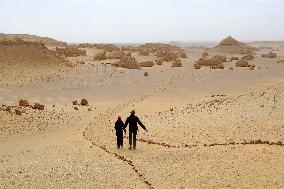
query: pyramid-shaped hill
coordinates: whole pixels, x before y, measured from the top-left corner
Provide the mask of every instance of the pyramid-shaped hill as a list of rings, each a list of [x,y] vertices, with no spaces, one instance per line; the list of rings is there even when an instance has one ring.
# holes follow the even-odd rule
[[[234,45],[239,45],[243,44],[241,43],[232,37],[230,36],[222,40],[219,44],[219,46]]]
[[[223,53],[240,54],[249,54],[253,53],[253,51],[257,50],[257,49],[246,44],[238,41],[232,37],[230,36],[221,41],[216,47],[210,49],[209,52],[214,53]]]

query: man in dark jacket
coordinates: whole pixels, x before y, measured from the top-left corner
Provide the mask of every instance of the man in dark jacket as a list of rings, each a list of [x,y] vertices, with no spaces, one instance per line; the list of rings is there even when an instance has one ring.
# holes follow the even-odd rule
[[[117,139],[117,148],[123,147],[123,129],[125,132],[124,125],[123,120],[122,122],[120,115],[119,117],[118,115],[118,119],[115,123],[115,127]]]
[[[132,142],[133,144],[133,148],[136,149],[136,137],[138,129],[138,127],[137,123],[147,132],[149,131],[146,128],[135,114],[135,110],[133,110],[130,112],[131,114],[126,120],[124,128],[126,128],[129,123],[129,149],[132,149]]]

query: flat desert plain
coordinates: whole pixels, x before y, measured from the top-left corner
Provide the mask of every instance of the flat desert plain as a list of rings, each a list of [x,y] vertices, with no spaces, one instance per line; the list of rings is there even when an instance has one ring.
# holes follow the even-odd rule
[[[3,35],[0,42],[0,188],[182,188],[284,188],[284,42],[259,42],[241,43],[230,36],[219,43],[181,43],[129,45],[83,44],[68,45],[52,39],[21,35],[13,36]],[[137,150],[128,150],[128,129],[124,141],[124,147],[117,150],[114,124],[118,115],[125,121],[133,109],[147,128],[147,133],[140,126],[137,138]]]

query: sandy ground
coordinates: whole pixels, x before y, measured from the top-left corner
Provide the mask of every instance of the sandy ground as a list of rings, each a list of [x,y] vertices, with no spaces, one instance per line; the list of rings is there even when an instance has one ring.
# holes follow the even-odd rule
[[[240,68],[229,69],[235,62],[225,64],[225,70],[212,70],[205,68],[198,70],[193,69],[194,62],[200,58],[203,50],[188,46],[187,54],[189,58],[183,60],[183,68],[172,68],[170,63],[139,70],[132,70],[110,67],[109,60],[96,62],[91,59],[99,51],[95,49],[87,49],[87,57],[69,58],[74,64],[78,64],[73,72],[63,73],[69,75],[60,79],[39,81],[20,86],[15,83],[0,82],[0,104],[9,105],[17,105],[20,98],[27,99],[32,103],[39,102],[46,105],[44,112],[27,108],[26,112],[20,116],[0,110],[0,188],[274,188],[284,188],[284,155],[283,146],[271,143],[280,141],[284,143],[284,63],[275,63],[284,58],[284,47],[282,43],[252,43],[257,47],[266,47],[257,52],[256,59],[251,62],[256,65],[256,69]],[[134,151],[127,148],[128,140],[124,139],[125,145],[124,149],[116,149],[114,122],[119,114],[124,120],[132,109],[136,109],[137,114],[148,129],[148,134],[141,128],[138,135],[138,148]],[[78,111],[74,110],[72,101],[87,98],[90,105],[86,107],[80,106]],[[275,59],[262,58],[260,54],[270,52],[274,48],[279,57]],[[153,57],[142,57],[133,54],[139,61],[155,59]],[[247,144],[257,140],[267,141],[271,144]],[[143,76],[145,71],[149,73],[148,77]]]

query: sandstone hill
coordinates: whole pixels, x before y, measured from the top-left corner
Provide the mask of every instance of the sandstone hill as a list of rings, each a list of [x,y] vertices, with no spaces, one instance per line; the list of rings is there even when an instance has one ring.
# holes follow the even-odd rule
[[[230,36],[221,41],[216,47],[210,49],[209,52],[210,54],[210,51],[214,53],[223,53],[240,54],[249,54],[253,53],[253,51],[257,50],[257,49],[246,44],[238,41],[232,37]]]
[[[1,34],[0,32],[0,40],[13,40],[15,38],[19,38],[25,41],[30,42],[37,42],[42,43],[47,46],[66,46],[67,44],[65,42],[59,41],[56,40],[48,37],[43,37],[34,35],[24,34]]]

